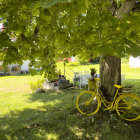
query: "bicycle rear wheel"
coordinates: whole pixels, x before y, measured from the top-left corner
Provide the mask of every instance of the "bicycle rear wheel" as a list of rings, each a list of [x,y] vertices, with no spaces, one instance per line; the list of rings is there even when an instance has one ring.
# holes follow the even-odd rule
[[[116,108],[117,114],[123,118],[124,119],[128,121],[134,121],[138,119],[140,119],[140,98],[135,95],[131,94],[126,94],[128,95],[123,95],[119,97],[116,101]]]
[[[82,92],[78,97],[76,101],[76,105],[80,113],[84,115],[92,115],[96,113],[97,113],[98,109],[99,111],[100,104],[100,100],[98,96],[99,95],[94,94],[94,92],[90,91],[84,91],[86,92]]]

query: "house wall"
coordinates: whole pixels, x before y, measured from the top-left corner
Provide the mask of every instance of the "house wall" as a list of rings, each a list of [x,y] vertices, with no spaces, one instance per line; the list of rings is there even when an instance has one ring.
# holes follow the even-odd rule
[[[29,71],[29,68],[36,69],[36,70],[40,70],[41,68],[40,69],[36,68],[33,67],[35,66],[30,67],[28,66],[30,62],[30,60],[23,61],[23,64],[21,66],[21,70],[24,71]],[[34,60],[37,61],[39,60]]]
[[[140,67],[140,56],[136,57],[132,57],[132,55],[129,59],[129,66],[132,67],[137,68],[135,67]]]
[[[29,66],[27,65],[31,62],[28,60],[24,61],[23,60],[23,65],[21,65],[21,70],[24,71],[29,71]]]

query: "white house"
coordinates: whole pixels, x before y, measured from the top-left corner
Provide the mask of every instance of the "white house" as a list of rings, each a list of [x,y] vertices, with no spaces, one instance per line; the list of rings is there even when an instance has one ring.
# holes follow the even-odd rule
[[[23,61],[23,64],[21,66],[21,70],[24,71],[29,71],[29,66],[28,66],[30,62],[30,60]]]
[[[140,56],[134,57],[130,56],[129,61],[129,66],[132,67],[136,68],[140,67]]]
[[[6,69],[6,71],[10,74],[20,74],[21,72],[25,73],[29,72],[29,68],[37,69],[33,67],[29,67],[30,60],[26,60],[25,62],[24,60],[22,65],[17,64],[13,64],[6,66],[7,71]],[[1,60],[0,65],[0,73],[4,73],[4,67],[2,67],[3,62]]]

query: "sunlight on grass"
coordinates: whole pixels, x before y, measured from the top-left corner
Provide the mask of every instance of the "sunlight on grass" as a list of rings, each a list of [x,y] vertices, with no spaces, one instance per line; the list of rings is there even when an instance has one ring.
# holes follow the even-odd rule
[[[55,140],[58,140],[59,135],[52,133],[48,133],[47,132],[46,137],[48,140],[53,140],[51,139]]]
[[[41,78],[41,76],[39,75],[32,76],[30,75],[21,76],[23,75],[19,76],[10,76],[0,77],[0,93],[4,93],[2,92],[7,93],[11,92],[16,93],[21,93],[26,92],[26,93],[31,91],[29,86],[29,82],[34,81],[35,81]]]
[[[76,134],[74,135],[77,135],[79,139],[81,139],[85,130],[80,128],[76,126],[72,127],[69,127],[72,132]]]
[[[122,74],[125,74],[126,77],[124,78],[129,79],[140,79],[140,68],[130,68],[128,64],[122,64]]]
[[[0,115],[2,115],[8,113],[12,111],[17,111],[17,110],[21,111],[25,109],[26,108],[28,108],[37,109],[37,108],[42,106],[45,105],[47,109],[47,106],[56,107],[54,106],[60,103],[60,100],[57,99],[50,101],[47,100],[51,98],[46,97],[48,96],[46,95],[41,95],[44,100],[46,99],[46,102],[42,102],[41,98],[40,100],[35,99],[37,100],[33,102],[30,99],[30,95],[25,93],[23,94],[18,94],[14,93],[16,94],[11,93],[10,95],[10,93],[4,98],[0,98],[0,103],[1,101],[0,108]],[[37,95],[36,99],[38,97]]]

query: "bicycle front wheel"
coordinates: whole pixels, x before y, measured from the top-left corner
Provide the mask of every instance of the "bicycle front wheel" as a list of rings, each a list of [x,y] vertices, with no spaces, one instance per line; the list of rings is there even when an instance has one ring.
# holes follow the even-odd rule
[[[86,92],[82,92],[78,97],[76,101],[76,105],[80,113],[84,115],[92,115],[98,112],[100,105],[100,100],[98,96],[99,95],[94,94],[94,92],[90,91],[84,91]]]
[[[119,97],[116,101],[116,108],[117,114],[123,118],[124,119],[128,121],[136,121],[134,120],[140,119],[140,98],[135,95],[131,94],[132,95],[128,94],[127,95],[123,95]]]

